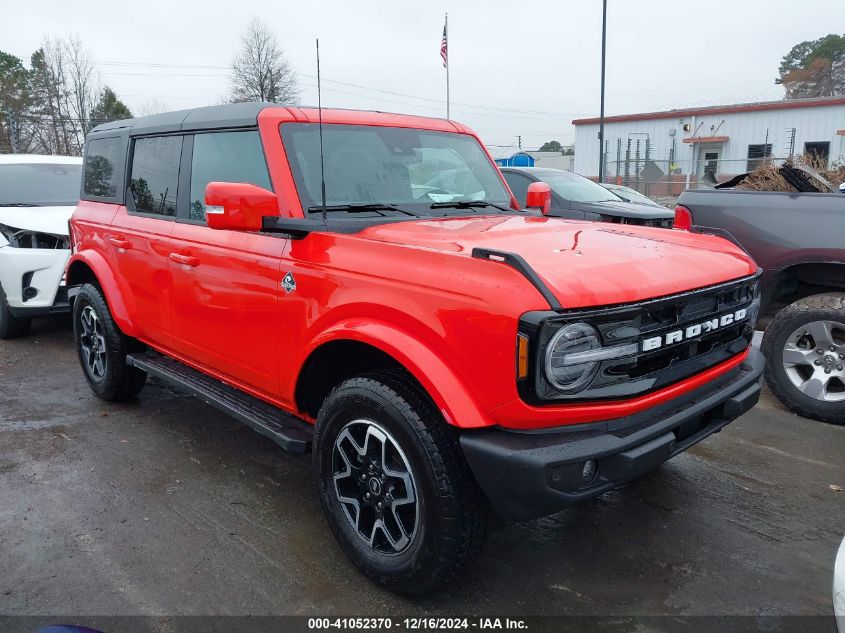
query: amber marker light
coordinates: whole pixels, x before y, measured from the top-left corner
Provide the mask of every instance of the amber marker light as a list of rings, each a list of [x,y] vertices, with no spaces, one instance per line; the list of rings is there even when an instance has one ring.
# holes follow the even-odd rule
[[[525,379],[528,375],[528,350],[529,344],[528,337],[520,333],[517,338],[517,378],[520,380]]]

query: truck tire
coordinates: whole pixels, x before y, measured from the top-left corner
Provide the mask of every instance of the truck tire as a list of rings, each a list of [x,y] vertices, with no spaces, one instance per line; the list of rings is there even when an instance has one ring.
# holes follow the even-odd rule
[[[113,320],[106,302],[99,288],[92,284],[84,284],[75,299],[73,309],[73,324],[74,338],[79,360],[88,383],[95,395],[104,401],[119,401],[131,398],[138,394],[144,386],[147,377],[146,373],[125,363],[127,354],[143,348],[138,342],[124,335]]]
[[[25,335],[29,332],[31,324],[31,319],[14,317],[11,312],[4,292],[0,284],[0,339],[6,340]]]
[[[486,502],[462,454],[455,431],[444,421],[425,393],[402,371],[367,374],[344,381],[328,395],[319,413],[314,439],[313,458],[321,506],[332,531],[344,552],[367,577],[391,591],[405,595],[423,595],[443,585],[476,555],[485,537]]]
[[[769,387],[782,402],[799,415],[834,424],[845,424],[845,293],[827,293],[804,298],[781,310],[768,325],[762,341],[762,350],[767,359],[765,374]]]

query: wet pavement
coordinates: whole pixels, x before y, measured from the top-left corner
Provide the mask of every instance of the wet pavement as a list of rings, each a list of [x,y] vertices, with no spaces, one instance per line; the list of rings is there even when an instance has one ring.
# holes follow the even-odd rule
[[[770,394],[753,410],[716,435],[632,485],[551,517],[515,524],[494,520],[484,551],[469,571],[440,594],[413,601],[392,595],[365,581],[344,557],[323,520],[313,488],[309,457],[284,453],[270,441],[198,401],[152,381],[136,401],[115,406],[97,401],[88,390],[72,349],[70,329],[63,320],[37,322],[32,337],[0,343],[0,614],[171,615],[248,614],[437,614],[498,613],[511,615],[594,614],[723,614],[830,615],[832,566],[845,525],[845,429],[800,418],[785,410]]]

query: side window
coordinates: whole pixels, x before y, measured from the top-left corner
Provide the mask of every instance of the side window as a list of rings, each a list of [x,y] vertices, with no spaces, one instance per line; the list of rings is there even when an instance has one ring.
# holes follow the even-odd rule
[[[125,159],[123,140],[115,136],[114,138],[103,138],[91,140],[87,143],[84,162],[83,195],[99,197],[107,197],[112,198],[116,196],[118,183],[116,181],[117,166]]]
[[[140,138],[135,140],[130,175],[130,185],[136,209],[140,212],[165,216],[176,216],[177,190],[182,143],[182,136],[165,136]]]
[[[258,131],[243,131],[239,132],[221,132],[197,134],[194,136],[189,211],[190,220],[205,220],[205,187],[210,182],[228,182],[249,183],[272,191],[272,189]]]
[[[510,172],[503,172],[506,181],[512,192],[520,205],[520,206],[524,206],[527,194],[527,190],[532,181],[525,176],[521,174]]]

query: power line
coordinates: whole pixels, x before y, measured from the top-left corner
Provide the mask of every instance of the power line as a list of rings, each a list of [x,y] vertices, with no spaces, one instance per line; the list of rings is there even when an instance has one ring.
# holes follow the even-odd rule
[[[98,61],[97,64],[104,66],[116,66],[139,67],[151,67],[174,68],[202,68],[220,70],[231,70],[228,66],[199,65],[185,64],[148,63],[111,61]]]
[[[116,76],[143,76],[166,77],[201,77],[216,78],[227,77],[230,75],[224,74],[202,74],[180,73],[147,73],[125,72],[99,72],[103,75]]]
[[[495,111],[512,114],[514,113],[536,115],[540,117],[555,117],[582,116],[592,114],[584,112],[554,112],[516,109],[453,101],[453,103],[467,107]],[[106,66],[190,69],[229,70],[229,67],[208,65],[175,64],[157,63],[105,61],[96,63]],[[323,82],[362,89],[367,91],[404,97],[444,105],[445,100],[389,90],[348,82],[323,78]],[[170,73],[166,74],[148,73],[122,73],[109,71],[102,73],[108,75],[180,77],[228,77],[228,74],[215,74],[211,73],[195,74]],[[307,73],[297,72],[299,76],[313,80],[317,78]],[[354,96],[360,96],[353,93],[348,93]],[[406,105],[412,105],[400,101]]]
[[[375,96],[351,92],[331,87],[323,87],[323,89],[332,92],[365,99],[376,100],[382,103],[392,103],[409,106],[422,109],[435,109],[436,105],[421,104]],[[454,113],[469,114],[475,116],[542,121],[548,117],[539,117],[523,116],[516,114],[505,114],[475,111],[452,109]],[[313,84],[305,84],[309,87],[314,88]]]
[[[577,116],[587,114],[580,112],[558,112],[554,113],[550,112],[526,110],[522,110],[511,108],[504,108],[492,106],[487,106],[463,102],[451,101],[457,104],[475,108],[488,109],[511,113],[517,113],[532,114],[555,117],[568,116]],[[328,82],[346,86],[355,87],[366,90],[376,92],[398,96],[402,96],[440,104],[446,103],[443,100],[404,93],[384,90],[353,83],[335,80],[323,79],[324,82]],[[314,79],[314,76],[305,73],[297,72],[301,76]]]

